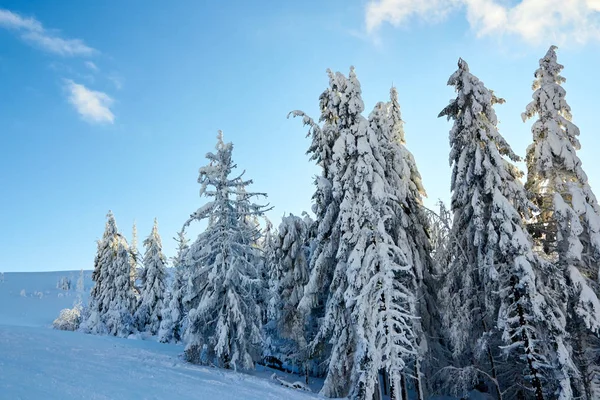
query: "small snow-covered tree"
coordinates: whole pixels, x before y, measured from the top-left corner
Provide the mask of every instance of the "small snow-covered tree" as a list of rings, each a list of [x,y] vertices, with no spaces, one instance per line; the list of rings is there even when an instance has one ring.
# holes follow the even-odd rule
[[[105,323],[109,334],[122,337],[126,337],[131,333],[135,331],[135,321],[133,315],[136,304],[136,298],[132,287],[129,273],[131,264],[130,253],[126,243],[124,240],[118,244],[116,255],[112,267],[112,278],[105,287],[106,296],[109,300],[109,306],[105,316]]]
[[[164,299],[167,285],[166,266],[166,259],[162,251],[162,244],[160,236],[158,232],[158,223],[155,218],[151,233],[144,241],[145,252],[143,261],[145,269],[145,278],[141,290],[139,304],[135,316],[139,330],[144,330],[152,334],[157,334],[163,317]]]
[[[184,228],[194,221],[207,221],[207,227],[185,253],[184,261],[189,269],[188,288],[183,302],[189,310],[186,332],[186,357],[190,362],[213,361],[222,367],[248,369],[252,368],[261,342],[261,310],[256,301],[257,286],[262,285],[258,269],[261,256],[260,250],[254,245],[261,234],[255,226],[245,223],[248,218],[262,215],[265,207],[251,202],[251,198],[265,194],[247,192],[245,188],[253,182],[240,176],[231,177],[232,170],[236,167],[232,159],[233,144],[224,142],[220,131],[215,153],[207,153],[209,164],[201,168],[198,181],[201,185],[200,195],[209,199],[207,203],[191,215]],[[206,358],[202,353],[205,348]]]
[[[170,341],[180,342],[182,339],[185,310],[183,302],[186,286],[186,267],[184,263],[183,256],[188,247],[189,240],[185,236],[185,234],[182,230],[175,239],[178,244],[177,255],[172,260],[174,269],[175,269],[170,292],[169,302],[165,304],[162,314],[163,317],[160,326],[158,337],[161,342],[172,342]]]
[[[519,179],[522,174],[505,156],[514,161],[520,160],[498,131],[494,104],[503,102],[470,73],[467,63],[460,58],[457,71],[450,77],[448,84],[455,87],[458,96],[439,114],[455,121],[450,133],[452,177],[451,181],[452,197],[451,208],[454,214],[452,251],[456,254],[449,268],[443,295],[446,305],[444,318],[458,363],[475,371],[482,370],[494,380],[500,380],[502,388],[516,398],[546,398],[567,399],[571,398],[568,370],[572,364],[564,343],[565,334],[561,311],[554,301],[556,292],[542,284],[540,276],[546,274],[547,265],[535,256],[523,220],[529,216],[533,208]],[[501,356],[507,361],[499,365]]]
[[[56,288],[61,290],[68,291],[71,289],[72,283],[70,278],[66,276],[64,276],[60,278],[57,283]]]
[[[59,330],[76,331],[79,327],[81,319],[82,306],[80,302],[76,302],[71,309],[67,308],[60,311],[59,315],[53,322],[53,328]]]
[[[135,220],[132,229],[132,237],[130,249],[131,257],[131,265],[130,276],[132,288],[137,292],[136,283],[137,278],[138,280],[138,270],[141,258],[138,248],[138,239],[137,226]]]
[[[84,332],[96,334],[107,334],[122,336],[127,336],[134,330],[133,317],[136,302],[135,295],[132,289],[129,276],[131,262],[128,246],[124,237],[120,235],[113,214],[109,210],[104,234],[102,239],[98,241],[98,250],[95,258],[92,279],[95,283],[90,292],[89,307],[80,328]]]
[[[565,99],[566,93],[561,84],[566,81],[560,74],[564,67],[557,62],[556,47],[552,45],[544,57],[540,59],[533,86],[533,99],[522,115],[524,121],[529,118],[538,117],[532,126],[533,142],[528,148],[526,160],[528,169],[526,188],[539,211],[531,220],[528,226],[542,255],[551,263],[555,264],[564,277],[569,331],[577,365],[581,374],[573,377],[577,398],[593,399],[600,398],[600,283],[599,279],[600,257],[600,208],[576,152],[580,149],[579,129],[571,120],[571,110]]]

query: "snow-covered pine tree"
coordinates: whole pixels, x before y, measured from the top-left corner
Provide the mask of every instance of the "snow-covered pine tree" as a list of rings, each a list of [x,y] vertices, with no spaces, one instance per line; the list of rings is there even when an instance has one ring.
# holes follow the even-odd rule
[[[412,320],[414,333],[418,338],[418,356],[414,357],[409,366],[415,379],[415,387],[419,398],[424,398],[423,371],[433,374],[445,357],[444,347],[439,339],[441,335],[440,328],[441,318],[437,309],[437,290],[439,285],[434,275],[436,268],[431,257],[432,249],[428,233],[429,229],[429,222],[422,203],[422,196],[426,196],[414,157],[407,148],[396,87],[390,89],[390,101],[386,103],[378,102],[369,117],[369,125],[376,135],[380,151],[382,155],[386,181],[388,185],[387,189],[392,196],[387,201],[391,217],[386,223],[386,230],[391,236],[396,244],[405,251],[408,265],[412,266],[412,281],[403,280],[410,293],[419,298],[418,309],[410,310],[417,318]]]
[[[254,297],[257,285],[261,284],[257,268],[261,260],[260,250],[253,246],[261,233],[256,228],[242,222],[245,218],[262,215],[266,207],[251,202],[251,198],[265,194],[245,192],[242,197],[239,188],[246,188],[252,181],[230,176],[236,166],[232,159],[233,144],[223,142],[223,135],[219,132],[215,153],[205,155],[210,162],[207,166],[200,168],[198,181],[201,185],[200,195],[211,200],[190,216],[184,228],[194,221],[207,221],[208,225],[186,252],[184,258],[189,271],[188,288],[184,302],[189,309],[186,333],[186,359],[192,362],[213,362],[225,368],[252,369],[261,341],[261,311]]]
[[[304,219],[291,214],[283,217],[278,230],[272,239],[272,255],[270,259],[270,270],[272,297],[270,301],[271,311],[270,316],[277,334],[278,338],[287,339],[287,343],[283,344],[279,350],[284,358],[291,363],[304,367],[304,362],[308,355],[304,353],[307,345],[305,334],[305,326],[304,315],[298,311],[297,307],[303,295],[303,291],[310,275],[308,260],[309,254],[308,239],[307,235],[308,229]]]
[[[459,365],[470,367],[472,371],[481,371],[493,381],[500,381],[500,386],[506,395],[524,399],[571,399],[570,384],[567,370],[572,363],[563,341],[564,329],[561,319],[561,310],[553,301],[554,292],[540,283],[539,275],[545,274],[545,264],[534,255],[530,238],[522,220],[530,215],[533,208],[519,179],[522,174],[505,156],[514,161],[520,160],[497,130],[497,119],[493,106],[502,102],[471,73],[466,62],[459,58],[458,69],[450,78],[448,84],[455,87],[458,96],[439,114],[455,121],[450,133],[452,177],[451,181],[452,197],[451,208],[454,213],[453,234],[456,239],[451,245],[456,256],[449,267],[444,294],[446,305],[444,317]],[[500,345],[506,361],[500,365]]]
[[[314,197],[317,220],[316,246],[311,259],[311,275],[299,305],[300,310],[313,308],[313,315],[324,303],[324,313],[317,335],[312,341],[313,347],[327,343],[331,346],[327,375],[321,394],[332,397],[346,396],[350,391],[353,398],[370,398],[378,393],[380,371],[385,370],[399,388],[400,374],[408,360],[416,358],[416,341],[413,324],[415,305],[415,278],[409,260],[410,248],[400,248],[386,226],[394,218],[390,206],[395,199],[386,176],[386,156],[380,147],[380,139],[362,113],[364,109],[359,82],[352,67],[348,79],[342,73],[330,74],[330,87],[321,96],[321,128],[300,111],[293,114],[303,116],[306,124],[310,125],[313,144],[309,151],[323,168],[323,174],[317,181],[317,191]],[[411,176],[407,167],[404,176]],[[382,112],[387,116],[387,108]]]
[[[86,317],[79,328],[84,332],[96,334],[107,334],[122,336],[127,336],[134,330],[133,315],[136,300],[130,282],[130,267],[131,263],[129,250],[126,240],[118,231],[115,219],[111,211],[108,212],[104,236],[98,243],[98,250],[95,258],[92,279],[95,283],[90,292],[89,308],[86,313]]]
[[[334,226],[338,218],[340,199],[333,196],[333,181],[334,177],[333,162],[334,145],[339,137],[341,129],[348,129],[352,121],[342,114],[342,108],[346,108],[347,96],[344,92],[347,86],[347,78],[339,72],[334,74],[328,69],[329,86],[319,97],[321,113],[319,120],[323,125],[320,126],[302,111],[292,111],[290,115],[303,117],[303,123],[309,127],[308,135],[312,140],[308,150],[311,157],[323,170],[315,179],[316,190],[313,196],[313,209],[316,219],[311,229],[314,244],[310,259],[310,267],[311,273],[298,307],[308,325],[307,336],[312,339],[310,353],[318,366],[327,365],[319,360],[326,361],[332,345],[319,334],[320,323],[323,319],[336,264],[336,255],[339,245],[340,230]],[[322,392],[334,397],[336,390],[328,383]],[[323,373],[321,366],[312,372],[319,374]],[[348,369],[344,374],[348,376]]]
[[[132,287],[137,294],[136,281],[138,278],[138,270],[141,258],[138,248],[137,227],[135,220],[132,229],[132,237],[130,249],[131,257],[131,263],[130,278]]]
[[[167,285],[166,264],[166,259],[162,251],[162,244],[160,236],[158,232],[158,223],[155,218],[151,233],[143,242],[145,248],[144,259],[145,278],[141,290],[139,304],[135,316],[139,331],[146,331],[153,335],[157,334],[162,320],[162,313],[165,306],[164,299]]]
[[[267,322],[266,318],[269,300],[269,282],[265,257],[265,238],[260,225],[260,219],[265,220],[266,225],[271,224],[262,213],[260,218],[250,210],[250,200],[254,195],[247,193],[242,181],[242,182],[236,190],[235,197],[235,203],[238,208],[236,213],[242,226],[244,231],[253,232],[253,234],[248,236],[249,243],[244,243],[255,248],[259,257],[255,260],[255,264],[257,280],[254,286],[255,291],[252,295],[260,309],[260,326],[262,327]]]
[[[312,160],[323,169],[320,176],[315,177],[316,190],[313,196],[313,211],[316,216],[314,231],[316,245],[310,260],[311,275],[298,308],[307,315],[312,314],[317,318],[323,317],[325,301],[328,295],[327,290],[331,281],[335,264],[335,254],[337,250],[339,239],[339,233],[333,231],[333,225],[339,211],[339,200],[333,198],[332,187],[333,178],[332,163],[333,147],[340,134],[340,128],[348,125],[348,121],[340,119],[340,109],[342,101],[342,92],[346,85],[346,77],[339,72],[334,74],[328,68],[329,86],[319,97],[321,114],[319,120],[321,127],[311,118],[301,111],[297,110],[289,113],[295,117],[302,117],[304,125],[309,126],[309,131],[307,135],[311,137],[311,144],[307,152]]]
[[[275,261],[275,242],[274,238],[277,236],[277,232],[272,223],[268,218],[265,218],[266,224],[263,237],[261,240],[260,246],[263,250],[264,267],[263,272],[263,280],[266,280],[268,289],[266,314],[264,316],[265,323],[269,326],[268,321],[274,321],[276,318],[276,303],[277,297],[276,292],[278,284],[277,280],[279,279]],[[265,335],[269,336],[270,334]]]
[[[308,151],[312,157],[323,169],[322,175],[315,180],[317,188],[313,198],[314,203],[313,210],[317,217],[317,244],[311,259],[311,274],[298,308],[310,319],[317,319],[321,322],[317,332],[311,343],[312,351],[318,355],[328,352],[327,375],[321,394],[330,397],[346,396],[350,388],[350,376],[353,366],[353,357],[355,342],[355,332],[351,325],[351,312],[346,306],[344,296],[347,288],[346,263],[351,248],[347,243],[341,251],[340,238],[344,227],[344,220],[340,215],[340,205],[344,198],[345,191],[343,174],[346,170],[345,163],[344,148],[346,140],[351,141],[360,124],[365,129],[367,125],[366,120],[361,114],[364,108],[360,94],[360,86],[352,68],[349,79],[339,72],[334,75],[331,71],[327,71],[330,79],[329,86],[320,97],[322,127],[318,126],[313,120],[300,111],[293,112],[293,116],[303,116],[305,124],[310,126],[309,134],[313,139]],[[352,206],[346,202],[346,207]]]
[[[450,242],[454,239],[451,235],[452,220],[452,216],[446,205],[440,200],[437,204],[437,210],[426,209],[426,213],[428,220],[430,242],[432,247],[432,255],[435,265],[438,269],[436,272],[443,276],[446,267],[450,262],[452,255],[450,251]]]
[[[131,266],[130,253],[126,241],[122,240],[118,245],[116,257],[113,264],[113,285],[108,287],[108,295],[110,298],[110,304],[105,319],[105,323],[109,333],[115,336],[126,337],[131,333],[135,331],[135,322],[133,316],[137,300],[131,284],[130,276]]]
[[[580,149],[579,128],[571,122],[571,110],[565,99],[566,93],[561,84],[566,81],[560,74],[564,67],[557,62],[556,47],[552,45],[544,57],[539,62],[539,68],[535,72],[533,100],[522,115],[524,121],[529,118],[538,117],[532,126],[533,142],[528,148],[526,160],[528,169],[526,188],[540,212],[533,216],[528,226],[541,253],[548,261],[556,265],[563,275],[566,286],[568,327],[576,363],[582,375],[574,378],[577,398],[590,400],[600,398],[600,283],[599,279],[600,257],[600,208],[576,152]]]
[[[160,341],[164,343],[173,341],[178,342],[182,340],[185,311],[183,301],[186,288],[186,267],[184,263],[183,256],[188,247],[189,240],[185,236],[185,234],[182,230],[175,239],[178,244],[177,255],[172,260],[175,271],[171,287],[169,301],[165,306],[162,313],[163,318],[161,322],[158,336]]]
[[[399,187],[392,187],[389,173],[399,173],[407,181],[411,175],[406,167],[388,171],[387,157],[392,157],[387,152],[391,145],[389,136],[384,138],[388,112],[386,105],[381,103],[376,106],[375,113],[382,112],[383,120],[371,115],[369,124],[360,114],[362,107],[357,107],[357,126],[349,131],[343,130],[334,149],[334,160],[340,169],[334,180],[334,194],[339,187],[341,200],[339,218],[341,235],[336,272],[346,270],[347,288],[344,295],[345,305],[350,311],[355,325],[354,361],[351,372],[350,399],[369,399],[380,398],[380,375],[382,370],[392,383],[393,389],[398,396],[401,386],[402,375],[406,366],[418,358],[418,331],[414,323],[416,319],[416,282],[412,263],[412,250],[403,227],[396,222],[402,217],[400,208],[394,205],[406,202],[406,183]],[[359,95],[360,86],[351,70],[349,83]],[[331,314],[339,320],[344,314]]]

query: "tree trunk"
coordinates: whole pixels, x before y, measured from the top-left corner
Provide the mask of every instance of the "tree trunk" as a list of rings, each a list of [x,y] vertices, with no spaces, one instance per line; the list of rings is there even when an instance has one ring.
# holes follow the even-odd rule
[[[383,393],[384,395],[388,395],[388,390],[389,382],[388,375],[386,371],[382,371],[381,373],[382,377]]]
[[[400,387],[401,391],[400,396],[402,400],[408,400],[408,392],[407,381],[405,373],[402,373],[401,376],[401,380]]]
[[[496,370],[495,363],[492,352],[489,346],[487,346],[486,350],[491,370],[491,375],[495,381],[495,387],[498,400],[502,398],[502,394],[501,394],[498,382],[497,374]],[[484,332],[488,333],[487,325],[484,318],[482,316],[482,323],[484,330]]]
[[[423,400],[425,399],[423,391],[422,383],[421,364],[419,359],[417,358],[415,361],[415,390],[417,398],[417,400]]]

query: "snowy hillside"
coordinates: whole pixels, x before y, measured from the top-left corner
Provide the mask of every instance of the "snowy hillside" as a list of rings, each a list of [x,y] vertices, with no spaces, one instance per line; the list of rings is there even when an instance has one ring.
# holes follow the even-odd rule
[[[77,296],[75,286],[80,272],[27,273],[5,273],[3,282],[0,276],[0,399],[169,399],[286,399],[290,400],[318,398],[313,394],[285,388],[269,379],[273,372],[264,370],[259,367],[254,376],[188,364],[178,358],[184,349],[180,346],[157,343],[153,341],[124,339],[53,330],[50,325],[61,309],[71,307]],[[56,288],[57,283],[64,275],[72,280],[72,290],[66,291]],[[85,271],[85,294],[91,287],[91,271]]]

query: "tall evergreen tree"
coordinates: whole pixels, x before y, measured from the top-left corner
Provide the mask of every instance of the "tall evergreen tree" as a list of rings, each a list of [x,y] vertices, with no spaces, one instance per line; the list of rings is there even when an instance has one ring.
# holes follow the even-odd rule
[[[170,292],[169,302],[165,304],[162,314],[163,318],[161,322],[158,336],[161,342],[169,342],[173,341],[178,342],[182,340],[185,311],[183,302],[186,286],[186,276],[187,269],[184,263],[183,256],[188,247],[189,240],[185,236],[185,232],[180,231],[176,240],[178,244],[177,255],[172,259],[175,270]]]
[[[317,180],[317,190],[314,197],[318,228],[316,249],[311,261],[311,274],[299,306],[305,313],[310,310],[318,315],[324,314],[317,334],[312,342],[314,348],[328,342],[330,346],[327,375],[321,393],[329,397],[345,396],[349,392],[350,376],[354,363],[353,356],[356,344],[355,332],[351,320],[351,310],[346,306],[345,293],[348,287],[347,270],[347,260],[352,247],[350,233],[353,227],[352,213],[353,203],[345,195],[355,189],[351,182],[355,170],[348,165],[350,151],[354,151],[353,157],[357,155],[355,139],[358,130],[365,131],[367,127],[366,119],[361,115],[364,108],[360,92],[360,86],[352,67],[349,79],[340,73],[333,74],[329,70],[330,86],[321,96],[321,119],[324,127],[319,127],[305,116],[305,123],[310,123],[313,142],[309,150],[313,157],[323,168],[322,176]],[[341,236],[347,232],[348,240],[344,241]],[[295,111],[294,115],[305,115]],[[349,145],[352,150],[346,149]]]
[[[526,160],[528,169],[526,188],[540,211],[531,220],[529,227],[540,253],[563,274],[566,287],[568,326],[577,365],[582,375],[574,375],[575,397],[589,400],[600,398],[600,286],[599,276],[600,260],[600,208],[576,152],[580,149],[579,128],[571,122],[571,110],[565,99],[566,93],[561,84],[566,80],[560,74],[564,67],[557,62],[556,47],[552,46],[539,62],[539,67],[535,72],[533,99],[523,114],[523,120],[538,117],[532,126],[533,142],[528,148]]]
[[[90,294],[89,307],[86,317],[81,326],[83,332],[99,334],[109,334],[119,336],[126,336],[134,331],[133,314],[135,307],[135,295],[132,289],[129,275],[131,262],[128,246],[125,239],[118,231],[113,214],[109,210],[105,231],[103,237],[98,243],[98,250],[95,258],[92,278],[95,283]]]
[[[139,305],[135,315],[139,329],[147,331],[151,334],[157,334],[163,315],[164,301],[167,284],[166,265],[166,259],[162,251],[162,244],[160,236],[158,232],[158,223],[155,218],[151,233],[144,241],[145,252],[144,255],[145,277],[140,295]]]
[[[339,246],[339,230],[334,225],[338,217],[340,198],[333,195],[333,181],[334,177],[333,162],[334,146],[343,128],[348,129],[351,122],[347,117],[340,117],[343,107],[348,108],[343,103],[347,101],[347,97],[344,93],[347,79],[343,74],[327,71],[329,78],[329,86],[319,97],[321,114],[319,120],[321,126],[302,111],[292,111],[290,115],[302,117],[304,125],[308,126],[311,143],[307,152],[312,160],[320,166],[322,171],[315,179],[316,190],[312,198],[313,202],[312,210],[316,216],[314,224],[310,230],[315,244],[310,257],[310,276],[298,306],[308,328],[307,335],[311,340],[310,355],[317,361],[325,361],[332,346],[325,340],[317,340],[320,322],[323,318],[336,263],[336,253]],[[326,385],[322,393],[331,392],[331,396],[335,396],[335,390],[331,391],[330,386]],[[322,371],[320,367],[316,372],[321,375]],[[318,362],[319,365],[328,365],[323,362]]]
[[[483,371],[495,381],[501,381],[501,388],[517,398],[555,398],[566,399],[571,398],[568,369],[572,365],[563,340],[564,334],[563,315],[554,300],[555,293],[541,283],[539,276],[545,274],[546,265],[534,255],[530,238],[523,223],[523,218],[529,217],[533,208],[519,179],[522,174],[505,156],[514,161],[520,160],[498,131],[494,104],[503,102],[470,73],[467,63],[461,59],[458,63],[458,69],[450,78],[448,84],[455,87],[458,96],[439,114],[455,121],[450,133],[452,177],[451,183],[452,195],[451,208],[454,214],[452,251],[456,254],[449,269],[445,291],[446,308],[444,316],[459,363],[475,365],[474,371]],[[498,364],[501,354],[507,362]]]
[[[412,374],[415,378],[415,386],[419,399],[423,397],[422,369],[433,375],[445,357],[443,344],[439,340],[441,334],[439,326],[441,319],[437,306],[437,294],[438,284],[435,277],[435,265],[431,257],[432,249],[428,233],[429,223],[422,204],[422,197],[426,195],[414,157],[407,148],[397,91],[393,86],[390,92],[390,101],[386,103],[378,102],[369,117],[369,124],[377,136],[378,145],[383,158],[384,176],[388,186],[387,191],[393,195],[387,202],[392,217],[386,223],[386,229],[396,244],[405,250],[408,264],[412,269],[412,281],[404,281],[413,295],[421,299],[411,313],[419,318],[412,319],[414,332],[417,336],[418,352],[409,367],[413,369]]]
[[[330,346],[327,376],[321,393],[332,398],[349,394],[354,398],[371,398],[379,395],[379,379],[381,370],[394,381],[396,392],[400,390],[401,373],[407,364],[417,364],[419,358],[415,295],[417,291],[416,271],[423,266],[415,266],[411,234],[404,229],[408,226],[407,196],[408,186],[413,185],[417,191],[422,189],[418,172],[410,170],[412,157],[394,144],[393,131],[394,124],[389,104],[379,103],[369,121],[362,114],[364,107],[361,97],[360,84],[352,68],[348,78],[339,73],[330,74],[330,87],[321,96],[322,128],[301,112],[297,112],[311,128],[313,144],[309,150],[323,168],[315,196],[316,230],[316,245],[311,260],[311,275],[298,308],[311,307],[314,313],[323,303],[323,317],[317,334],[312,343],[313,348],[327,342]]]
[[[389,143],[382,139],[386,126],[379,123],[387,123],[387,110],[385,104],[379,104],[376,108],[376,115],[380,110],[384,115],[383,121],[376,117],[370,119],[371,124],[360,124],[356,131],[341,137],[346,140],[339,158],[348,160],[342,175],[344,189],[343,200],[340,207],[340,219],[342,223],[342,235],[338,255],[348,248],[347,259],[339,261],[338,267],[347,268],[348,289],[345,294],[346,305],[352,312],[353,319],[356,323],[354,365],[352,369],[350,397],[354,399],[367,399],[380,398],[380,372],[384,371],[391,381],[397,395],[400,390],[401,376],[406,365],[417,358],[417,331],[414,324],[416,317],[416,285],[411,252],[406,233],[396,221],[401,217],[395,204],[404,202],[406,198],[405,184],[401,188],[392,187],[386,160]],[[408,178],[407,169],[397,170],[392,173],[399,173]]]
[[[243,191],[252,181],[230,176],[236,166],[231,159],[233,144],[224,142],[220,131],[215,153],[207,153],[209,165],[201,168],[198,181],[201,185],[200,195],[211,199],[193,214],[183,227],[188,226],[191,222],[207,220],[208,226],[185,253],[185,263],[190,269],[187,293],[183,301],[189,309],[186,333],[186,358],[193,362],[213,362],[226,368],[252,369],[261,341],[261,311],[256,301],[257,285],[261,284],[257,267],[261,261],[260,251],[253,245],[258,239],[260,232],[256,227],[244,223],[244,219],[264,214],[264,206],[252,203],[251,199],[262,194]]]
[[[323,313],[323,305],[327,296],[327,289],[333,275],[334,261],[339,239],[339,233],[333,231],[333,225],[339,211],[339,200],[333,198],[333,148],[343,126],[348,127],[349,120],[340,118],[342,103],[343,89],[346,85],[346,78],[339,72],[334,74],[328,69],[329,86],[319,97],[321,113],[319,120],[322,127],[302,111],[292,111],[290,115],[302,117],[304,125],[309,126],[309,131],[307,136],[311,136],[311,144],[307,152],[322,170],[321,174],[315,178],[316,191],[313,196],[313,211],[316,216],[314,231],[316,246],[310,261],[312,273],[299,305],[300,309],[307,314],[313,312]]]

